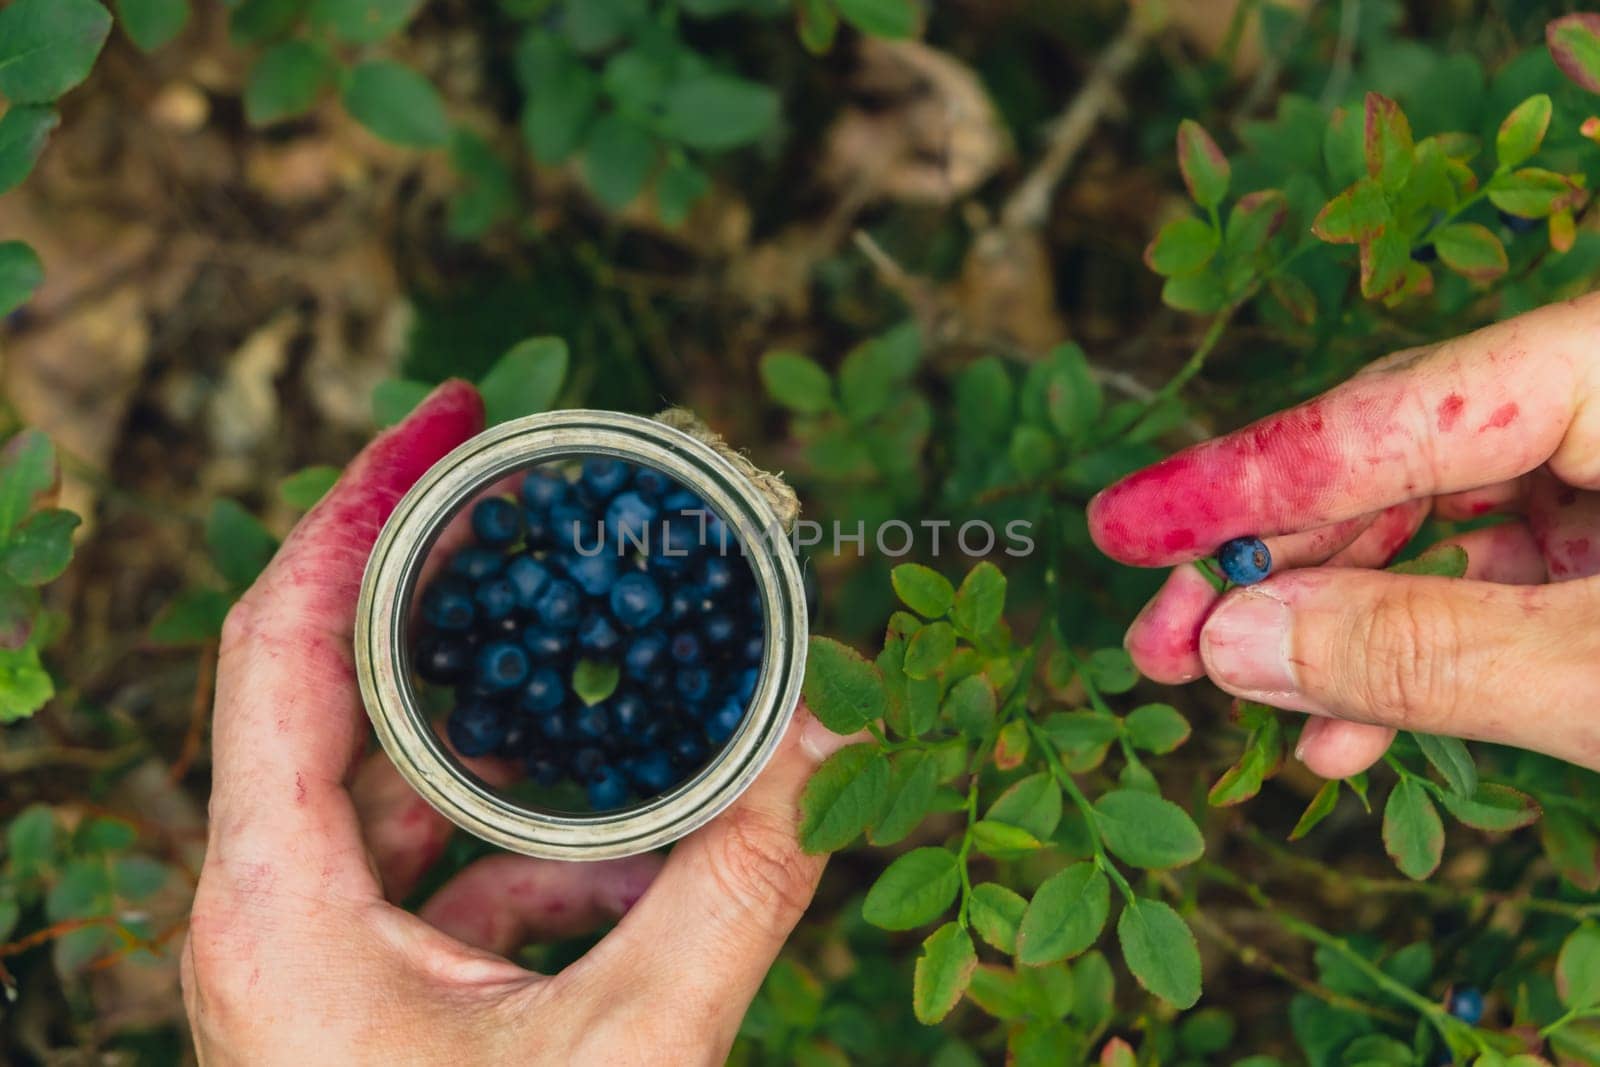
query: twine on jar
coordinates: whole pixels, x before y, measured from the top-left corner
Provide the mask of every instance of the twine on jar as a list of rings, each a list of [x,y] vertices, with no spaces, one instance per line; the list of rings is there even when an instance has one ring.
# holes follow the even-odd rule
[[[791,532],[800,515],[800,505],[796,493],[779,475],[767,472],[756,466],[746,455],[729,444],[687,408],[673,407],[654,415],[654,420],[679,431],[712,448],[752,482],[771,507],[784,532]]]

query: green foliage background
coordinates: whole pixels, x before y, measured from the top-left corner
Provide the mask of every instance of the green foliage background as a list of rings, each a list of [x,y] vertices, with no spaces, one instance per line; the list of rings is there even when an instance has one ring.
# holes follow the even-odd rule
[[[1543,757],[1408,735],[1370,776],[1320,784],[1288,761],[1299,721],[1198,687],[1166,691],[1139,678],[1117,642],[1159,577],[1110,564],[1089,545],[1083,507],[1098,488],[1188,442],[1324,388],[1389,350],[1450,335],[1594,287],[1600,259],[1588,192],[1600,177],[1600,19],[1564,2],[1344,0],[1340,4],[893,0],[9,0],[0,19],[0,340],[14,355],[0,382],[0,767],[6,775],[0,933],[6,1060],[59,1063],[75,1052],[160,1064],[189,1058],[172,966],[203,837],[205,714],[221,618],[371,430],[398,420],[442,377],[476,379],[493,421],[577,404],[640,411],[685,402],[796,485],[818,521],[1030,521],[1038,550],[1025,558],[813,556],[821,596],[806,692],[829,727],[873,732],[822,767],[803,801],[806,846],[840,851],[811,912],[755,1001],[732,1057],[736,1063],[1479,1064],[1600,1063],[1600,797],[1594,776]],[[42,404],[37,384],[73,376],[73,324],[125,282],[140,295],[141,359],[108,409]],[[199,250],[178,284],[113,275],[84,286],[101,238],[127,216],[150,216],[159,244]],[[226,425],[193,414],[242,382],[265,350],[273,428],[224,463]],[[1460,553],[1422,551],[1456,527],[1432,523],[1402,568],[1459,576]],[[1449,991],[1482,988],[1490,1009],[1478,1027],[1447,1014]],[[375,288],[405,310],[401,336],[348,296]],[[530,947],[531,966],[557,968],[585,945]],[[369,239],[338,275],[324,263],[351,231]],[[458,838],[432,884],[485,851]],[[81,432],[110,411],[111,440]],[[301,333],[274,333],[287,306]]]

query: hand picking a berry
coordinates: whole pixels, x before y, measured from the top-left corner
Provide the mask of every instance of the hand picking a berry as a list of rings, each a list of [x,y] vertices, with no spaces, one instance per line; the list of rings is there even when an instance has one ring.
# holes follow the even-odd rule
[[[1090,533],[1107,554],[1132,565],[1177,567],[1129,629],[1126,645],[1143,674],[1176,684],[1208,675],[1231,694],[1311,715],[1297,753],[1315,772],[1337,778],[1362,770],[1381,756],[1398,728],[1506,743],[1600,769],[1600,497],[1600,293],[1498,323],[1465,337],[1392,355],[1321,397],[1170,457],[1106,489],[1089,506]],[[1469,555],[1465,581],[1381,573],[1431,512],[1447,520],[1504,514],[1508,521],[1454,538]],[[1222,548],[1222,564],[1258,533],[1272,573],[1258,584],[1217,594],[1206,575],[1184,564]],[[1261,569],[1249,554],[1233,560],[1237,584]]]
[[[222,641],[216,699],[210,837],[181,960],[185,1001],[202,1062],[244,1064],[721,1062],[752,997],[814,890],[824,860],[803,853],[796,839],[799,791],[819,762],[848,741],[822,728],[802,707],[766,771],[723,816],[677,844],[671,853],[580,865],[498,854],[474,862],[430,894],[416,914],[401,909],[450,840],[451,826],[410,789],[382,752],[372,755],[352,665],[352,627],[362,570],[379,530],[400,497],[432,464],[482,427],[482,405],[471,386],[449,382],[354,461],[227,619]],[[496,786],[516,775],[546,789],[580,773],[596,807],[667,789],[735,731],[752,683],[749,669],[722,659],[695,715],[664,732],[646,693],[681,674],[667,647],[684,626],[656,629],[666,610],[628,592],[610,606],[621,577],[596,592],[514,546],[539,523],[554,546],[566,502],[590,517],[627,482],[627,471],[608,467],[575,483],[531,477],[521,486],[522,514],[496,505],[472,516],[477,544],[458,551],[419,605],[418,671],[466,690],[446,733],[462,761]],[[631,687],[591,706],[573,704],[566,663],[600,605],[622,642],[612,651]],[[582,934],[621,919],[593,949],[552,977],[532,973],[504,958],[527,942]],[[509,750],[527,754],[519,765],[473,757]],[[481,622],[509,619],[511,629],[479,631]],[[459,640],[482,633],[468,656]],[[510,692],[526,714],[509,717]],[[704,581],[685,566],[683,582]]]

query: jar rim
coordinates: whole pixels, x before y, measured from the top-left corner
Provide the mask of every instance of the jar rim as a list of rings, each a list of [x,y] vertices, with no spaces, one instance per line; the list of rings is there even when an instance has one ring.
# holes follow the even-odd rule
[[[803,581],[795,554],[767,498],[735,465],[705,442],[647,417],[615,412],[579,409],[536,414],[502,424],[471,438],[439,461],[401,498],[378,537],[363,576],[355,626],[355,657],[362,699],[383,748],[410,785],[446,818],[484,840],[525,855],[568,860],[614,858],[652,850],[695,831],[734,802],[773,756],[798,703],[804,670],[807,622]],[[493,790],[457,763],[431,726],[411,681],[408,645],[409,609],[422,567],[439,535],[470,501],[506,476],[544,463],[605,455],[660,469],[699,495],[737,535],[761,596],[765,639],[759,678],[739,729],[694,776],[658,797],[613,812],[563,813],[527,807]]]

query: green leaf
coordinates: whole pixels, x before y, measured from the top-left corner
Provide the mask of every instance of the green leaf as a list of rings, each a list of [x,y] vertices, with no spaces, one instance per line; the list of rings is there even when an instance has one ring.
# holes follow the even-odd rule
[[[1386,569],[1391,573],[1407,575],[1458,578],[1465,576],[1468,563],[1468,556],[1465,550],[1455,545],[1437,545],[1428,549],[1413,560],[1392,565]]]
[[[807,783],[800,802],[802,818],[799,835],[802,845],[808,852],[820,853],[835,851],[850,843],[876,820],[888,797],[890,770],[888,762],[871,743],[847,746],[829,757]]]
[[[180,33],[186,25],[191,14],[189,0],[117,0],[117,10],[125,31],[137,47],[146,52],[153,51],[168,43]]]
[[[886,695],[882,677],[877,667],[846,646],[830,638],[814,636],[809,641],[803,694],[809,708],[823,724],[836,733],[850,734],[862,729],[870,722],[882,717],[886,706]]]
[[[407,25],[422,7],[424,0],[312,0],[311,19],[317,25],[331,31],[335,37],[352,44],[366,44],[376,42],[397,33]]]
[[[0,242],[0,316],[8,315],[27,302],[43,280],[43,266],[38,256],[31,247],[20,241]]]
[[[110,867],[98,856],[70,860],[46,896],[46,916],[52,922],[107,914],[113,903]]]
[[[838,14],[830,0],[797,0],[796,9],[799,36],[804,47],[814,54],[824,54],[830,50],[836,36],[838,27]]]
[[[54,810],[46,804],[36,803],[24,809],[13,818],[6,831],[7,856],[7,869],[15,880],[24,881],[36,878],[56,861],[56,822]]]
[[[114,891],[119,898],[128,902],[140,902],[150,897],[165,884],[171,875],[171,869],[150,857],[141,855],[119,856],[112,864],[112,880]]]
[[[918,827],[930,812],[939,781],[939,766],[936,760],[917,750],[909,750],[895,756],[887,790],[887,804],[868,832],[868,840],[875,846],[882,847],[897,843]]]
[[[1548,129],[1552,114],[1552,103],[1549,96],[1541,93],[1530,97],[1517,106],[1502,123],[1497,133],[1496,150],[1499,167],[1505,169],[1515,167],[1533,156],[1538,150]]]
[[[947,910],[954,901],[961,886],[960,863],[955,854],[944,848],[922,847],[911,851],[897,858],[870,888],[862,905],[862,915],[870,924],[889,930],[908,930],[928,923]]]
[[[1180,124],[1177,135],[1177,153],[1180,170],[1191,198],[1201,207],[1211,209],[1219,205],[1226,194],[1231,180],[1231,169],[1227,158],[1206,130],[1200,124],[1185,118]]]
[[[581,659],[574,668],[572,680],[572,690],[586,706],[592,706],[608,698],[617,688],[620,678],[620,668],[616,662]]]
[[[1014,890],[994,882],[985,882],[973,887],[969,902],[969,919],[972,926],[983,940],[1001,952],[1012,954],[1016,951],[1018,929],[1028,907],[1028,902]]]
[[[765,355],[760,362],[760,375],[767,393],[780,405],[799,414],[816,415],[833,409],[832,383],[828,373],[812,360],[798,353],[786,351],[774,351]]]
[[[1067,770],[1074,773],[1083,773],[1096,767],[1104,760],[1109,746],[1118,736],[1118,722],[1113,716],[1091,711],[1051,714],[1041,726],[1058,751]]]
[[[1364,243],[1377,235],[1391,219],[1390,209],[1380,186],[1370,179],[1361,179],[1326,203],[1313,222],[1312,231],[1317,237],[1326,242],[1338,244]]]
[[[36,589],[24,586],[12,580],[0,568],[0,648],[15,649],[21,648],[33,638],[40,609],[40,596]]]
[[[1129,742],[1138,748],[1160,755],[1169,753],[1179,747],[1189,738],[1191,731],[1188,721],[1174,708],[1169,705],[1156,703],[1141,706],[1129,713],[1125,720],[1124,725]]]
[[[24,429],[10,439],[0,451],[0,541],[4,541],[41,498],[56,488],[58,472],[54,448],[48,437],[37,429]]]
[[[1043,843],[1025,829],[987,820],[979,820],[971,825],[971,841],[980,853],[1000,858],[1005,858],[1042,848]]]
[[[1552,808],[1544,814],[1538,825],[1541,847],[1557,871],[1574,886],[1589,894],[1600,891],[1600,842],[1582,815],[1565,808]]]
[[[310,110],[326,87],[332,82],[334,67],[330,58],[320,47],[306,40],[290,39],[274,45],[261,54],[252,67],[244,92],[244,108],[247,121],[258,126],[296,117]]]
[[[278,488],[279,497],[289,507],[303,511],[309,510],[317,504],[337,482],[342,473],[339,468],[327,465],[317,465],[301,469],[280,481]]]
[[[901,601],[918,614],[930,619],[936,619],[944,616],[952,609],[956,592],[947,578],[930,568],[915,562],[896,566],[891,573],[891,583]]]
[[[1060,788],[1048,773],[1040,772],[1020,779],[1005,790],[990,806],[985,815],[986,820],[1000,822],[1024,829],[1037,839],[1048,840],[1054,833],[1063,813],[1063,800]]]
[[[1491,281],[1503,274],[1508,268],[1506,252],[1498,238],[1483,225],[1475,223],[1455,223],[1442,228],[1435,233],[1434,245],[1441,260],[1449,267],[1470,280],[1480,282]]]
[[[650,16],[649,0],[584,0],[580,3],[563,5],[561,11],[563,31],[574,47],[585,53],[597,53],[615,45],[619,39],[633,32]]]
[[[1252,192],[1240,198],[1230,213],[1226,228],[1225,246],[1231,258],[1256,256],[1283,225],[1288,211],[1288,202],[1284,193],[1278,190],[1269,189]]]
[[[110,31],[113,19],[97,0],[16,0],[0,12],[0,92],[14,105],[52,102],[87,79]]]
[[[1461,823],[1480,830],[1492,832],[1504,832],[1531,825],[1539,819],[1541,812],[1539,804],[1527,794],[1507,786],[1480,781],[1475,792],[1468,797],[1445,792],[1439,799],[1448,812]]]
[[[671,85],[665,94],[661,124],[662,135],[696,149],[713,152],[749,144],[762,136],[775,125],[779,112],[779,95],[768,86],[733,76],[708,72],[688,77]]]
[[[1178,1039],[1181,1050],[1193,1056],[1208,1056],[1228,1051],[1234,1044],[1236,1025],[1232,1016],[1220,1008],[1208,1008],[1193,1013],[1184,1017],[1178,1029]]]
[[[24,105],[12,105],[0,119],[0,195],[15,187],[31,173],[48,140],[50,134],[59,123],[59,116],[50,108]]]
[[[1187,1009],[1199,1000],[1201,989],[1201,962],[1194,937],[1185,921],[1164,902],[1138,897],[1119,917],[1117,932],[1127,966],[1144,989],[1181,1009]]]
[[[1014,969],[991,964],[980,964],[973,974],[967,994],[968,998],[984,1012],[1000,1020],[1017,1020],[1029,1015],[1034,1009],[1020,975]]]
[[[1084,438],[1099,415],[1103,401],[1099,384],[1083,350],[1075,344],[1062,344],[1053,349],[1049,357],[1050,367],[1045,380],[1045,409],[1051,425],[1062,440],[1076,443]]]
[[[1553,20],[1546,25],[1546,42],[1551,55],[1559,69],[1576,84],[1592,93],[1600,93],[1600,13],[1576,13]]]
[[[388,379],[380,382],[374,389],[372,402],[374,422],[380,428],[386,428],[400,423],[429,395],[434,387],[428,383],[402,379]]]
[[[923,941],[922,952],[915,965],[913,987],[913,1007],[917,1020],[928,1026],[940,1022],[961,999],[977,966],[977,958],[970,936],[957,922],[947,922]]]
[[[53,682],[41,664],[37,647],[29,643],[18,649],[0,648],[0,723],[12,722],[32,715],[49,701],[55,693]]]
[[[1223,283],[1214,273],[1203,272],[1195,275],[1169,278],[1163,286],[1161,296],[1163,303],[1177,310],[1201,314],[1211,313],[1221,309],[1227,303],[1227,293]]]
[[[600,96],[599,77],[556,36],[538,29],[525,36],[516,54],[516,73],[527,97],[521,119],[522,132],[535,159],[546,164],[560,163],[572,155],[582,144],[595,115]]]
[[[1225,772],[1213,786],[1208,795],[1208,803],[1213,806],[1232,806],[1249,799],[1258,793],[1264,781],[1276,771],[1281,763],[1283,752],[1281,721],[1267,708],[1264,716],[1255,728],[1244,752],[1236,763]]]
[[[1442,858],[1444,831],[1438,812],[1424,788],[1417,780],[1408,777],[1402,779],[1391,793],[1385,807],[1382,829],[1382,836],[1386,851],[1402,873],[1415,880],[1424,880],[1436,870]]]
[[[658,179],[656,185],[656,198],[661,221],[668,226],[679,226],[687,220],[693,207],[710,188],[711,178],[705,171],[681,158],[672,158]]]
[[[1369,299],[1383,299],[1402,291],[1408,279],[1407,274],[1411,267],[1422,268],[1411,260],[1409,243],[1398,227],[1390,226],[1360,247],[1360,281],[1362,295]]]
[[[941,685],[937,678],[925,679],[907,679],[905,683],[906,731],[909,736],[920,736],[932,730],[937,723],[940,711]]]
[[[954,651],[956,643],[956,635],[950,624],[945,622],[935,622],[919,630],[908,643],[903,668],[907,677],[913,679],[929,678],[944,666]]]
[[[278,541],[262,523],[235,501],[224,498],[215,501],[206,523],[205,538],[212,561],[227,582],[237,590],[250,586],[264,569],[278,548]]]
[[[1004,607],[1006,591],[1006,577],[993,563],[981,562],[969,572],[958,589],[950,615],[951,620],[962,636],[974,641],[985,640],[1000,622]]]
[[[835,4],[841,17],[862,32],[877,37],[896,39],[911,37],[916,31],[918,26],[917,11],[913,0],[835,0]]]
[[[308,0],[242,0],[233,4],[229,22],[229,34],[234,42],[240,44],[259,43],[282,36],[290,31],[305,10]]]
[[[218,639],[227,614],[235,599],[228,593],[209,589],[197,588],[181,592],[166,606],[151,625],[150,636],[153,641],[161,645],[180,646],[198,645]]]
[[[1289,841],[1300,840],[1333,811],[1337,803],[1339,792],[1339,781],[1331,780],[1323,783],[1302,814],[1289,835]]]
[[[41,586],[58,578],[66,569],[73,555],[73,532],[81,523],[80,517],[72,512],[60,509],[46,509],[32,514],[16,527],[2,557],[5,569],[11,578],[26,586]]]
[[[1017,932],[1017,958],[1024,964],[1037,966],[1076,956],[1091,946],[1099,937],[1109,913],[1109,884],[1104,874],[1091,862],[1080,862],[1061,870],[1042,883],[1027,908]]]
[[[1470,797],[1476,791],[1478,784],[1477,769],[1472,756],[1464,743],[1456,738],[1413,732],[1412,737],[1417,743],[1428,762],[1438,771],[1454,794],[1461,797]]]
[[[584,172],[590,188],[602,204],[613,211],[623,209],[638,196],[656,165],[658,153],[657,144],[648,131],[632,120],[616,114],[608,114],[597,120],[589,129],[585,147]]]
[[[1161,797],[1137,790],[1118,789],[1104,794],[1093,805],[1100,831],[1107,848],[1124,861],[1141,868],[1162,869],[1184,865],[1198,859],[1204,851],[1204,841],[1190,816],[1181,808]]]
[[[1530,219],[1544,218],[1561,211],[1580,207],[1585,193],[1580,181],[1559,173],[1539,168],[1527,167],[1508,173],[1496,173],[1485,188],[1489,199],[1496,207],[1508,214]]]
[[[1139,675],[1128,653],[1120,648],[1108,648],[1094,651],[1084,661],[1083,669],[1088,681],[1102,694],[1120,694],[1131,690],[1137,683]]]
[[[1392,192],[1403,186],[1411,174],[1414,158],[1414,143],[1409,123],[1403,111],[1395,101],[1376,92],[1367,92],[1364,104],[1363,150],[1368,176],[1376,180],[1383,188]]]
[[[980,737],[985,735],[993,724],[997,705],[996,696],[991,682],[984,675],[971,675],[954,684],[945,698],[942,710],[943,714],[956,729],[970,737]]]
[[[1211,261],[1220,245],[1219,233],[1208,223],[1192,216],[1184,216],[1166,223],[1159,231],[1144,253],[1144,261],[1151,270],[1163,276],[1187,275],[1199,270]]]
[[[906,325],[856,346],[846,356],[839,367],[838,382],[844,409],[852,420],[863,423],[885,413],[904,392],[903,386],[914,372],[921,355],[921,338],[915,325]]]
[[[566,343],[558,337],[536,337],[520,342],[503,355],[479,382],[479,390],[484,400],[486,421],[490,426],[550,409],[555,403],[567,375],[569,357]]]
[[[419,148],[443,147],[450,140],[451,126],[441,96],[428,80],[412,69],[390,60],[367,60],[350,71],[343,95],[344,105],[353,118],[379,138],[398,145]]]
[[[1557,961],[1555,974],[1558,994],[1563,1005],[1572,1010],[1581,1011],[1600,1005],[1600,926],[1588,921],[1575,929],[1562,944]]]

